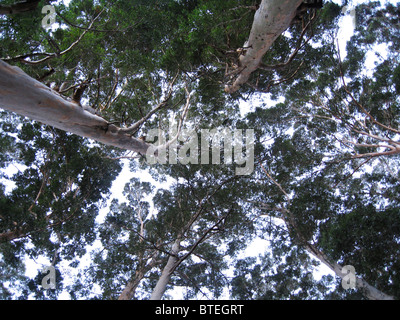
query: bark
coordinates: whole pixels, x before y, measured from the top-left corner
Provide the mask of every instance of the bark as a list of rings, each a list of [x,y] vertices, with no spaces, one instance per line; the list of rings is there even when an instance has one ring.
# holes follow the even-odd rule
[[[31,11],[36,9],[40,1],[41,0],[27,0],[23,2],[19,2],[11,5],[0,5],[0,14],[16,14]]]
[[[259,8],[255,14],[251,31],[248,39],[244,45],[244,49],[239,58],[239,65],[237,70],[232,73],[237,75],[232,85],[228,85],[224,88],[227,93],[235,93],[243,84],[247,82],[250,76],[260,65],[263,57],[270,48],[274,42],[291,24],[296,15],[297,9],[304,0],[262,0]]]
[[[0,108],[14,112],[53,127],[115,147],[136,152],[145,155],[150,145],[138,139],[132,137],[121,129],[102,118],[86,110],[91,108],[84,108],[78,104],[67,100],[63,97],[43,84],[29,76],[17,67],[12,67],[0,59]]]
[[[137,288],[142,280],[145,276],[147,272],[151,270],[158,262],[159,251],[156,251],[153,255],[153,256],[150,262],[146,265],[138,268],[138,269],[135,274],[135,278],[132,280],[128,282],[128,283],[118,298],[118,300],[132,300],[134,297]]]
[[[161,300],[162,297],[170,280],[172,275],[176,269],[184,260],[190,256],[200,243],[202,243],[211,232],[216,230],[220,224],[224,221],[231,212],[230,209],[227,214],[222,217],[211,227],[202,234],[194,243],[187,253],[179,257],[178,255],[181,250],[180,244],[182,240],[186,238],[187,233],[199,218],[204,211],[204,205],[209,202],[212,197],[227,183],[237,178],[239,176],[235,176],[225,180],[215,188],[215,190],[210,194],[205,195],[205,197],[200,200],[199,207],[195,213],[194,213],[178,235],[169,253],[169,258],[153,291],[150,300]]]
[[[180,249],[180,243],[181,241],[179,237],[174,243],[171,250],[169,258],[155,287],[149,300],[161,300],[162,297],[166,289],[167,284],[168,284],[173,273],[181,261],[178,256]]]
[[[356,287],[360,288],[366,297],[371,300],[394,300],[394,297],[386,294],[382,292],[368,283],[367,281],[360,277],[356,277]],[[342,279],[346,276],[346,273],[342,273],[342,266],[334,262],[329,261],[329,259],[319,250],[309,243],[307,243],[306,247],[309,252],[313,254],[316,258],[322,262],[332,270],[336,275]]]
[[[132,281],[129,282],[123,291],[118,298],[118,300],[132,300],[135,294],[137,288],[141,281],[144,277],[146,272],[142,271],[144,270],[138,270],[140,271],[136,272],[135,277]]]
[[[348,274],[342,272],[343,267],[337,263],[332,261],[322,252],[315,246],[308,241],[304,236],[297,226],[296,221],[291,211],[285,208],[274,208],[279,211],[284,215],[281,218],[286,225],[288,230],[292,229],[296,235],[296,236],[305,249],[327,266],[339,277],[342,279]],[[365,280],[360,277],[356,277],[356,286],[362,290],[364,295],[371,300],[394,300],[394,297],[386,294],[371,285]],[[267,176],[281,191],[285,196],[290,205],[290,196],[282,187],[268,172],[260,162],[261,168]],[[271,209],[269,205],[265,205],[263,209]]]

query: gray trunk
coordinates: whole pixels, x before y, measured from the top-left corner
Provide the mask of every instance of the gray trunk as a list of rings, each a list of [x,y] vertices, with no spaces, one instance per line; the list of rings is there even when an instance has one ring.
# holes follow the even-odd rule
[[[172,275],[179,263],[178,255],[180,250],[180,241],[179,237],[174,243],[171,250],[169,258],[166,265],[163,270],[161,275],[151,295],[150,300],[161,300],[164,293],[167,285]]]
[[[228,93],[232,93],[238,90],[241,86],[247,82],[250,76],[259,66],[264,55],[270,48],[274,42],[291,24],[296,15],[297,9],[304,0],[262,0],[259,9],[256,11],[249,37],[245,44],[243,53],[239,58],[238,74],[232,85],[226,86],[225,91]]]
[[[152,269],[158,262],[159,251],[156,251],[153,256],[150,262],[146,265],[141,267],[137,270],[135,274],[135,278],[128,282],[128,283],[123,291],[118,298],[118,300],[132,300],[134,297],[136,290],[140,283],[143,279],[148,271]],[[144,259],[142,255],[141,259]]]
[[[106,120],[96,115],[91,113],[78,104],[67,100],[57,93],[43,84],[29,76],[17,67],[12,67],[0,59],[0,108],[8,110],[62,130],[76,134],[80,136],[92,139],[105,144],[126,150],[130,150],[145,155],[149,145],[141,140],[134,138]]]
[[[123,291],[118,298],[118,300],[132,300],[135,294],[137,288],[144,276],[144,274],[139,272],[140,273],[136,273],[135,279],[129,282]]]
[[[362,290],[363,294],[370,300],[394,300],[394,297],[386,294],[369,284],[369,283],[360,277],[356,277],[356,287]],[[320,251],[310,244],[307,244],[307,248],[309,252],[331,269],[336,275],[342,279],[346,276],[346,273],[342,273],[342,266],[334,262],[329,261],[329,259]]]

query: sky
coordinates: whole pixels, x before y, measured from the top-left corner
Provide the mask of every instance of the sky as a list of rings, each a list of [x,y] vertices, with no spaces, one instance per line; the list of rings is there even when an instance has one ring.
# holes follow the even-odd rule
[[[138,176],[138,172],[131,172],[129,168],[129,160],[123,160],[124,165],[120,174],[113,183],[111,190],[112,197],[111,195],[109,202],[114,198],[118,198],[120,202],[124,201],[122,194],[125,184],[132,178]],[[269,241],[261,239],[257,239],[246,248],[242,253],[242,257],[249,256],[257,256],[268,251],[269,251]],[[45,258],[39,258],[35,260],[26,260],[26,276],[32,278],[36,276],[37,270],[41,270],[51,263]],[[241,102],[240,106],[242,116],[259,105],[265,104],[265,94],[255,94],[251,102]],[[344,48],[345,42],[353,33],[348,31],[353,27],[350,15],[347,15],[343,21],[347,33],[339,32],[340,38],[342,39],[341,44]],[[166,185],[159,185],[151,176],[148,172],[142,170],[139,174],[141,180],[150,182],[157,187],[166,188]],[[317,278],[332,271],[322,265],[317,272]],[[101,222],[108,212],[108,206],[101,209],[97,222]],[[173,294],[176,299],[182,299],[184,295],[184,290],[178,288]],[[87,254],[82,260],[81,267],[88,266],[90,263],[90,254]],[[68,267],[66,267],[64,272],[69,272],[69,277],[74,278],[74,270]],[[64,293],[58,298],[63,299],[69,299],[69,293]],[[96,249],[101,246],[98,240],[92,247],[91,249]],[[227,291],[222,298],[229,298]],[[227,272],[233,275],[233,269]],[[63,2],[69,4],[69,0]],[[15,167],[14,171],[18,169]]]
[[[355,23],[355,18],[353,9],[356,4],[365,2],[366,1],[356,0],[344,11],[345,14],[341,21],[340,27],[338,34],[339,45],[342,58],[346,55],[345,47],[346,43],[353,34]],[[128,164],[129,160],[125,160],[122,172],[114,182],[111,189],[112,195],[109,199],[117,198],[123,201],[122,192],[125,185],[131,178],[138,177],[138,172],[131,172]],[[256,256],[269,250],[269,243],[267,240],[257,239],[243,251],[242,256]],[[250,102],[241,101],[240,106],[242,115],[255,109],[256,106],[266,105],[266,94],[256,94]],[[34,261],[32,260],[26,261],[27,265],[26,276],[33,278],[37,273],[37,269],[41,270],[45,266],[50,264],[48,260],[40,258]],[[141,180],[151,182],[156,186],[166,188],[173,182],[169,180],[166,185],[158,185],[149,173],[142,170],[139,174]],[[324,275],[333,273],[328,267],[321,265],[315,275],[317,279]],[[100,222],[108,212],[108,208],[104,207],[101,211],[97,221]],[[174,294],[175,299],[179,299],[183,298],[184,291],[178,290]],[[20,168],[14,166],[7,168],[7,173],[10,174],[10,170],[16,171]],[[369,57],[371,65],[378,58],[373,55]],[[380,1],[383,4],[389,2],[394,4],[400,2],[393,0]],[[89,264],[90,260],[89,255],[83,260],[83,264]],[[59,299],[69,299],[69,294],[62,294]],[[12,185],[7,185],[7,191],[11,191]],[[70,270],[70,276],[73,277],[73,270]],[[69,3],[71,0],[64,0],[64,3]],[[384,47],[379,50],[384,53]],[[342,3],[338,0],[335,0],[336,3]],[[224,296],[221,298],[229,298],[229,296]],[[97,248],[97,244],[93,247]]]

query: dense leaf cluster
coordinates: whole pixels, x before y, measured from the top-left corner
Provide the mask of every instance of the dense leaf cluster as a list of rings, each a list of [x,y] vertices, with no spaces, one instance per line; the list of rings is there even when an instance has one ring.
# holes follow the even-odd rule
[[[399,299],[400,192],[399,155],[387,151],[399,149],[400,60],[399,5],[367,2],[356,7],[356,30],[345,50],[338,50],[336,38],[343,7],[328,1],[314,19],[311,13],[305,16],[303,23],[313,19],[310,29],[304,30],[296,23],[278,38],[246,85],[233,95],[225,95],[226,70],[237,63],[238,51],[248,38],[258,1],[183,0],[85,1],[72,0],[68,5],[56,4],[58,26],[48,32],[41,27],[41,2],[35,12],[0,16],[0,58],[19,66],[32,76],[54,88],[67,87],[61,94],[71,96],[75,88],[84,82],[88,85],[81,103],[92,107],[103,117],[121,127],[128,127],[144,117],[164,100],[164,105],[131,134],[138,137],[154,127],[168,132],[170,119],[180,119],[188,90],[194,93],[184,126],[197,130],[225,127],[255,130],[255,171],[249,176],[235,176],[235,165],[147,165],[144,159],[129,159],[129,169],[137,175],[127,183],[122,196],[107,202],[111,186],[121,170],[124,153],[2,111],[0,123],[0,295],[2,299],[57,298],[66,293],[73,299],[117,299],[130,284],[130,299],[148,299],[171,255],[172,243],[180,239],[179,264],[170,279],[167,294],[173,296],[174,289],[183,288],[184,298],[283,299],[360,299],[364,297],[360,290],[343,290],[338,277],[326,275],[321,278],[314,276],[318,261],[311,257],[308,249],[314,247],[335,263],[354,266],[358,275],[383,292]],[[40,286],[43,275],[39,272],[33,277],[25,275],[25,260],[42,258],[57,268],[57,289],[45,291]],[[243,251],[257,238],[268,240],[268,250],[257,257],[243,257]],[[153,184],[140,180],[141,169],[147,169],[155,180]],[[248,113],[241,113],[239,105],[249,105]],[[86,266],[80,263],[83,258],[90,256]],[[54,54],[43,63],[33,63]],[[77,272],[71,280],[68,269]]]

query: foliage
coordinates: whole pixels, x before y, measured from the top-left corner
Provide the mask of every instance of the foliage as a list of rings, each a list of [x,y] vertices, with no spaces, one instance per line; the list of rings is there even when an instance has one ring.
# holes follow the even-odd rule
[[[361,290],[343,290],[338,277],[326,275],[319,279],[314,276],[319,263],[309,253],[310,246],[319,250],[336,263],[354,266],[358,275],[383,292],[399,299],[399,153],[399,102],[400,75],[398,22],[400,5],[371,2],[356,6],[356,32],[347,45],[346,55],[337,48],[335,39],[342,11],[339,5],[329,2],[318,12],[309,30],[296,23],[278,38],[246,85],[233,95],[224,94],[225,70],[237,62],[238,54],[250,31],[257,2],[252,0],[112,1],[72,0],[68,5],[56,4],[58,26],[48,32],[41,28],[41,6],[30,14],[0,15],[0,57],[24,69],[28,74],[55,88],[65,83],[70,89],[60,93],[69,96],[83,81],[88,84],[83,99],[84,104],[92,106],[101,116],[123,128],[145,119],[131,135],[138,137],[155,128],[168,131],[171,119],[180,120],[188,91],[193,94],[184,126],[195,130],[222,127],[255,129],[255,171],[249,176],[235,176],[234,165],[149,165],[142,159],[129,159],[129,169],[137,175],[127,183],[122,196],[107,202],[112,184],[122,168],[119,158],[131,155],[2,111],[0,123],[1,172],[0,199],[0,298],[5,299],[56,299],[66,292],[74,299],[116,299],[132,283],[131,299],[147,299],[161,276],[175,242],[180,241],[179,262],[169,281],[166,297],[174,297],[175,288],[183,288],[185,299],[230,297],[237,299],[364,299]],[[40,288],[41,272],[32,277],[25,275],[25,258],[38,259],[42,257],[57,269],[57,288],[46,292]],[[256,237],[268,240],[269,250],[256,257],[244,257],[242,253]],[[141,169],[150,171],[155,183],[141,181]],[[244,116],[238,106],[247,101],[250,109]],[[31,63],[47,57],[49,52],[58,54],[42,63]],[[71,268],[77,275],[67,281]],[[261,98],[261,104],[252,106],[257,96]],[[84,257],[90,257],[88,265],[81,265]],[[313,17],[311,12],[304,19],[305,24]]]

